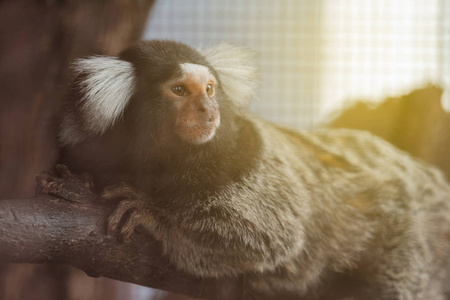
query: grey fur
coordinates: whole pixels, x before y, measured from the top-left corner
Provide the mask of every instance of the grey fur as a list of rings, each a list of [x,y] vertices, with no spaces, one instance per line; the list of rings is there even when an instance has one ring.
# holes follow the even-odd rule
[[[131,184],[141,185],[145,193],[127,184],[104,190],[104,199],[125,198],[109,219],[109,228],[114,231],[122,220],[124,224],[120,229],[124,236],[130,236],[137,225],[143,225],[162,245],[164,252],[175,266],[196,276],[207,277],[244,277],[245,299],[256,299],[283,294],[295,295],[300,299],[335,299],[334,296],[323,296],[325,287],[331,292],[342,288],[333,284],[333,277],[347,277],[353,280],[350,290],[351,299],[446,300],[450,292],[450,186],[440,171],[408,155],[382,140],[364,132],[348,130],[299,131],[280,127],[245,112],[236,114],[236,130],[227,137],[235,137],[233,143],[221,145],[232,149],[234,142],[238,152],[250,151],[253,162],[231,160],[230,152],[214,162],[215,151],[208,156],[212,163],[201,168],[198,175],[195,168],[166,175],[173,184],[165,191],[162,185],[166,178],[160,168],[156,179],[150,176],[142,183],[143,170],[135,176],[128,175]],[[227,61],[234,49],[221,46],[206,53],[208,60],[215,67],[227,95],[241,97],[230,100],[245,104],[252,93],[247,85],[241,81],[254,73],[247,68],[246,56],[239,57],[244,71],[235,73],[238,80],[223,80],[222,76],[232,77],[238,67],[218,67]],[[71,155],[83,158],[76,167],[81,171],[92,168],[92,160],[85,160],[97,146],[95,140],[85,148],[73,149]],[[227,184],[208,189],[197,178],[207,179],[222,176]],[[189,147],[185,161],[193,160],[201,149],[208,149],[208,144],[201,148]],[[239,177],[234,174],[223,174],[230,164],[242,168]],[[180,186],[180,182],[195,186],[192,190],[184,186]],[[176,187],[184,191],[179,194],[172,190]],[[209,143],[215,144],[216,136]],[[229,49],[230,53],[218,53]],[[66,122],[77,122],[69,118]]]
[[[140,199],[146,208],[140,208],[139,223],[163,243],[164,251],[176,266],[196,276],[216,277],[245,275],[246,299],[281,293],[291,293],[300,296],[313,292],[329,272],[355,274],[368,286],[355,299],[445,300],[449,279],[450,187],[440,171],[411,157],[372,135],[363,132],[347,130],[326,130],[314,132],[284,131],[251,115],[245,115],[245,119],[261,134],[263,153],[259,162],[242,180],[230,184],[203,201],[185,210],[166,211],[171,226],[158,224],[153,216],[152,201],[144,196],[130,196],[132,202]],[[123,193],[122,187],[105,193],[104,198],[114,198]],[[225,211],[229,221],[216,218],[207,211]],[[122,230],[130,232],[137,224],[128,223]],[[204,216],[200,220],[197,213],[204,211]],[[112,216],[120,220],[122,214]],[[219,240],[207,237],[218,236]]]

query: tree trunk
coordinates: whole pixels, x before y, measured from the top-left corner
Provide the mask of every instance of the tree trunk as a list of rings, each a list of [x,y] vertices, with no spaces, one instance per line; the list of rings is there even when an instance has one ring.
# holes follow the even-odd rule
[[[60,104],[66,92],[69,64],[74,58],[94,54],[114,55],[140,38],[153,0],[117,0],[103,1],[81,0],[48,0],[44,1],[8,0],[0,2],[0,179],[0,199],[30,197],[34,194],[35,174],[53,167],[58,158],[56,135]],[[95,280],[70,267],[48,264],[42,265],[1,265],[0,270],[0,299],[10,300],[45,299],[51,300],[72,299],[102,299],[115,300],[117,294],[115,281],[104,279]]]

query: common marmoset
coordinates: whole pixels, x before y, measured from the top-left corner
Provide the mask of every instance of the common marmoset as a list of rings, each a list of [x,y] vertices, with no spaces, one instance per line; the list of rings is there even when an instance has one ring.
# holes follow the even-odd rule
[[[368,133],[350,130],[328,130],[302,131],[286,128],[263,120],[247,112],[246,107],[255,93],[255,70],[250,52],[231,45],[223,45],[199,51],[180,43],[169,41],[142,41],[123,52],[117,57],[98,56],[76,60],[73,68],[75,76],[70,96],[66,102],[59,140],[64,148],[64,163],[75,172],[87,172],[93,175],[96,188],[107,199],[123,198],[109,220],[109,231],[117,230],[127,239],[139,224],[161,243],[165,254],[176,267],[197,276],[209,277],[244,276],[244,299],[259,299],[273,295],[288,295],[301,299],[330,298],[325,289],[341,289],[340,282],[350,283],[346,287],[353,299],[449,299],[450,245],[450,186],[440,171],[413,158]]]

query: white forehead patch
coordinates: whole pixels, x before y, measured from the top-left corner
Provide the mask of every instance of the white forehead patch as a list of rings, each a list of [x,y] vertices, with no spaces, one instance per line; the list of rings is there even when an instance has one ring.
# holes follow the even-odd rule
[[[207,67],[202,65],[190,63],[184,63],[179,65],[182,71],[184,77],[192,76],[193,77],[197,80],[204,82],[205,82],[211,79],[211,77],[214,78],[213,76]]]

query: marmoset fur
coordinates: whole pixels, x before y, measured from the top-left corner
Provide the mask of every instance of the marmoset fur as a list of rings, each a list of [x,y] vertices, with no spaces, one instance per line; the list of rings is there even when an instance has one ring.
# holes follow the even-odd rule
[[[60,135],[64,153],[63,162],[75,172],[87,172],[93,175],[95,186],[105,199],[123,199],[108,221],[110,231],[118,231],[125,239],[131,236],[136,226],[141,226],[160,242],[165,254],[176,267],[198,277],[244,277],[244,299],[259,299],[284,296],[301,299],[341,299],[335,291],[346,289],[346,299],[430,299],[439,300],[450,299],[450,186],[439,170],[415,159],[386,142],[367,133],[353,130],[328,130],[300,131],[279,126],[248,113],[247,106],[255,94],[256,71],[250,51],[226,44],[198,51],[186,45],[170,41],[142,41],[123,52],[117,57],[97,56],[76,60],[73,66],[74,78],[70,95],[66,101]]]

